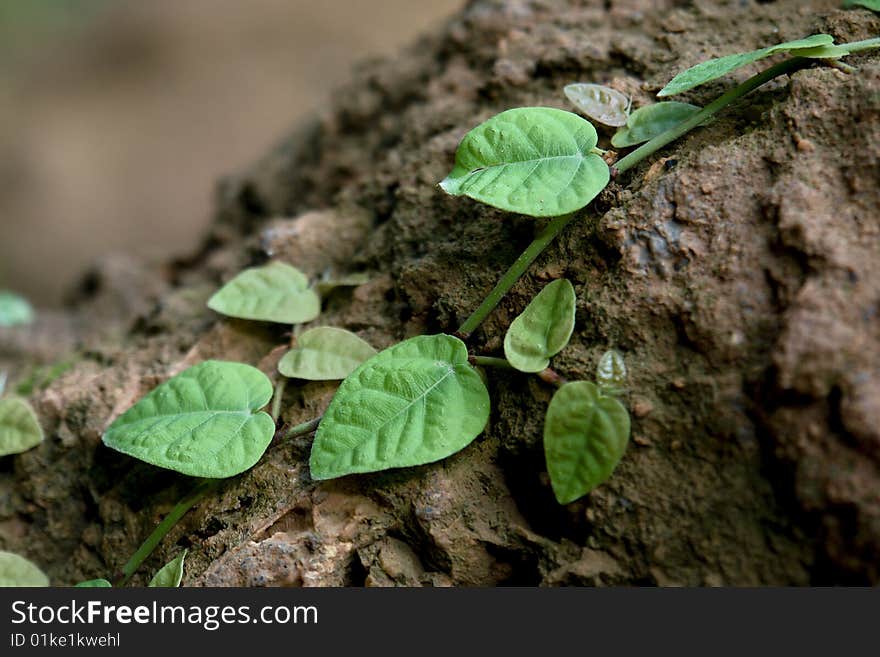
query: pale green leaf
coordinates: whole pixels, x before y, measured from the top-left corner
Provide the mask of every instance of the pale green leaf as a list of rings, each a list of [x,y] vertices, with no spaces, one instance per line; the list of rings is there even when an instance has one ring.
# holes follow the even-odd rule
[[[803,39],[787,42],[745,53],[734,54],[711,60],[705,61],[678,74],[657,94],[661,97],[678,94],[723,76],[743,66],[747,65],[774,54],[789,52],[800,56],[800,50],[808,50],[833,44],[833,36],[825,34],[817,34]]]
[[[237,275],[209,299],[208,307],[217,312],[232,317],[289,324],[305,323],[319,316],[321,308],[320,296],[309,285],[307,277],[296,268],[282,262],[273,262],[264,266],[246,269]]]
[[[192,476],[212,478],[231,477],[252,467],[260,458],[274,435],[275,425],[268,413],[258,411],[267,404],[273,393],[273,387],[267,376],[255,368],[244,364],[219,361],[206,361],[188,369],[160,385],[113,422],[102,438],[109,447],[152,464]]]
[[[148,587],[165,587],[172,588],[179,587],[184,571],[184,562],[187,552],[185,548],[179,555],[160,569],[149,582]]]
[[[457,338],[442,334],[412,338],[383,351],[359,367],[343,382],[322,419],[313,446],[310,460],[311,474],[314,479],[328,479],[351,474],[424,464],[444,458],[466,447],[485,427],[489,413],[489,398],[487,390],[474,368],[469,365],[467,347]]]
[[[560,504],[567,504],[586,494],[609,478],[625,451],[630,433],[630,419],[627,411],[617,399],[603,395],[593,383],[578,381],[563,385],[555,394],[548,408],[544,430],[544,445],[547,467],[554,493]]]
[[[574,329],[576,297],[572,284],[567,279],[560,279],[552,282],[541,290],[518,317],[513,320],[505,336],[504,345],[505,356],[513,367],[524,372],[538,372],[549,366],[549,359],[563,349],[569,340]]]
[[[615,148],[622,148],[642,143],[648,141],[685,121],[702,109],[698,106],[672,101],[667,101],[646,106],[638,109],[631,114],[625,127],[617,131],[610,141]]]
[[[338,287],[357,287],[366,284],[370,280],[368,274],[361,272],[339,276],[325,276],[316,282],[314,288],[321,297],[325,297]]]
[[[608,350],[601,357],[596,370],[596,375],[597,383],[601,388],[611,390],[618,390],[626,387],[627,381],[627,370],[623,356],[617,350]]]
[[[501,209],[533,216],[556,216],[573,212],[587,205],[609,183],[610,171],[603,159],[592,151],[598,141],[595,129],[588,121],[572,113],[550,108],[533,107],[509,110],[499,114],[473,129],[466,135],[457,149],[455,166],[449,176],[440,183],[443,190],[452,195],[464,195]]]
[[[9,291],[0,291],[0,327],[9,327],[28,324],[32,322],[34,318],[34,314],[33,309],[28,301],[22,297]]]
[[[108,580],[104,579],[94,579],[92,580],[84,581],[79,583],[74,586],[77,588],[112,588],[112,584]]]
[[[626,125],[630,107],[631,101],[626,95],[612,88],[597,84],[585,83],[575,83],[564,86],[564,92],[567,98],[584,114],[589,118],[608,126],[617,127]]]
[[[27,559],[11,552],[0,551],[0,587],[49,587],[49,580],[39,567]]]
[[[331,327],[318,327],[304,332],[296,339],[296,346],[284,355],[278,365],[279,372],[286,377],[320,381],[344,379],[360,365],[377,353],[374,348],[355,334],[345,330]]]
[[[0,456],[22,453],[43,442],[44,434],[33,409],[27,401],[19,398],[10,397],[0,399]]]

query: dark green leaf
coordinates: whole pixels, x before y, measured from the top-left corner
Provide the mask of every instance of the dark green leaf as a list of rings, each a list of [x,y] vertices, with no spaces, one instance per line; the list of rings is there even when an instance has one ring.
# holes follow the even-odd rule
[[[609,478],[625,451],[630,433],[630,421],[628,412],[615,398],[603,396],[593,383],[580,381],[563,385],[555,394],[549,406],[545,420],[544,435],[545,456],[553,490],[559,503],[567,504],[586,494]]]
[[[467,349],[461,340],[446,334],[412,338],[383,351],[359,367],[342,383],[321,422],[313,445],[310,462],[312,478],[327,479],[351,474],[424,464],[444,458],[466,447],[484,428],[489,416],[489,398],[485,386],[474,368],[469,365]]]
[[[535,216],[556,216],[573,212],[585,206],[607,185],[610,175],[607,164],[593,150],[597,142],[597,133],[590,123],[575,114],[556,109],[536,107],[509,110],[497,115],[469,132],[458,147],[454,169],[439,185],[449,194],[466,196],[505,210]]]
[[[160,385],[113,422],[103,437],[104,444],[114,449],[157,466],[174,470],[190,476],[217,478],[231,477],[252,467],[260,458],[274,435],[275,425],[268,413],[257,411],[267,404],[273,393],[273,386],[267,377],[257,369],[244,364],[218,361],[206,361],[188,369]]]

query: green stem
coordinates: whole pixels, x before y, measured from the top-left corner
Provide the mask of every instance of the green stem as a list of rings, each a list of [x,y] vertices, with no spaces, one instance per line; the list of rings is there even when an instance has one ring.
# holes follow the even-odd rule
[[[456,333],[465,340],[481,324],[533,262],[555,238],[572,220],[577,215],[569,214],[553,218],[541,232],[517,259],[477,309],[460,327]]]
[[[731,103],[735,101],[776,77],[794,72],[811,64],[813,60],[795,57],[779,63],[750,78],[740,85],[730,90],[685,121],[677,125],[651,140],[621,159],[614,168],[617,173],[622,173],[633,167],[663,147],[687,133],[705,122]]]
[[[469,361],[472,365],[484,367],[488,367],[508,369],[513,369],[512,365],[507,360],[503,358],[484,356],[470,356]]]
[[[183,516],[190,509],[218,486],[222,479],[203,479],[192,492],[178,502],[169,514],[164,518],[123,567],[122,572],[114,584],[115,586],[124,585],[136,571],[145,559],[149,556],[162,540]]]
[[[848,54],[861,51],[880,48],[880,37],[873,38],[844,44],[835,44],[835,48],[845,49]]]
[[[274,422],[277,422],[280,415],[283,398],[284,393],[288,379],[286,377],[282,377],[276,385],[273,396],[273,399],[271,409],[271,416]]]
[[[323,416],[316,418],[316,419],[293,426],[284,433],[283,438],[288,439],[313,432],[318,428]]]

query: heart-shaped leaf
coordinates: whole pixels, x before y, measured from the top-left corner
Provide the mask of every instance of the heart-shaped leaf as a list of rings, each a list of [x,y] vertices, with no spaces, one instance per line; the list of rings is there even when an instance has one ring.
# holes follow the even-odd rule
[[[619,127],[626,125],[630,107],[631,101],[626,95],[612,88],[597,84],[585,83],[575,83],[564,86],[564,92],[567,98],[584,114],[591,119],[608,126]]]
[[[355,334],[345,330],[331,327],[319,327],[303,332],[297,339],[297,346],[284,355],[278,365],[279,372],[286,377],[310,380],[340,380],[346,377],[365,361],[376,355],[376,350],[370,345]]]
[[[564,384],[555,394],[548,408],[544,429],[544,445],[547,467],[554,493],[560,504],[567,504],[586,494],[609,478],[625,451],[630,433],[630,420],[628,412],[616,398],[603,396],[594,383],[580,381]]]
[[[34,447],[43,441],[44,434],[35,414],[29,403],[22,399],[11,397],[0,399],[0,456],[22,453]]]
[[[9,327],[32,323],[34,316],[33,309],[27,300],[20,296],[8,291],[0,291],[0,327]]]
[[[596,374],[597,383],[602,389],[611,390],[619,390],[626,387],[627,379],[627,369],[622,355],[615,350],[608,350],[601,357],[597,367]]]
[[[94,579],[92,580],[84,581],[79,583],[75,585],[75,588],[112,588],[112,584],[108,580],[104,579]]]
[[[509,110],[499,114],[473,129],[463,139],[456,152],[455,166],[449,176],[440,183],[442,189],[451,195],[463,195],[502,209],[533,216],[556,216],[571,213],[587,205],[609,182],[610,174],[608,166],[600,156],[592,152],[597,142],[596,129],[587,121],[572,113],[550,108],[534,107]]]
[[[267,404],[273,393],[273,387],[267,376],[255,368],[244,364],[219,361],[207,361],[191,367],[157,387],[112,423],[102,438],[105,445],[151,464],[192,476],[211,478],[231,477],[252,467],[260,458],[274,435],[275,425],[268,413],[257,411]]]
[[[247,269],[241,272],[214,294],[208,302],[208,307],[217,312],[232,317],[288,324],[306,323],[319,316],[321,308],[320,296],[309,286],[308,277],[293,266],[279,262],[273,262],[264,266]]]
[[[677,94],[721,77],[743,66],[747,65],[774,54],[789,52],[795,55],[800,55],[801,50],[808,52],[812,49],[833,45],[833,36],[825,34],[817,34],[803,39],[787,42],[745,53],[734,54],[702,62],[676,75],[657,95],[661,97]]]
[[[179,555],[160,569],[149,582],[148,587],[171,587],[169,588],[179,587],[184,573],[184,562],[187,552],[185,548]]]
[[[469,366],[466,345],[457,338],[442,334],[412,338],[383,351],[359,367],[342,383],[321,422],[313,445],[310,462],[313,479],[327,479],[351,474],[424,464],[444,458],[466,447],[485,427],[489,413],[489,395],[475,368]]]
[[[36,565],[27,559],[11,552],[0,551],[0,587],[49,587],[49,579]]]
[[[617,131],[610,141],[615,148],[622,148],[635,145],[648,141],[683,122],[701,110],[699,106],[671,101],[667,101],[646,106],[638,109],[631,114],[625,127]]]
[[[538,372],[549,366],[549,359],[563,349],[569,341],[574,328],[576,299],[575,291],[571,283],[565,279],[559,279],[550,283],[539,292],[520,315],[511,324],[504,339],[504,350],[506,358],[514,368],[523,372]]]

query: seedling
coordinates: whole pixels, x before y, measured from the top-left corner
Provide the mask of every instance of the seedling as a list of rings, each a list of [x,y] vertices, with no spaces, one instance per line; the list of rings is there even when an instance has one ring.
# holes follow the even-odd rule
[[[612,88],[601,85],[588,83],[573,83],[565,86],[563,91],[568,99],[587,117],[605,125],[613,127],[621,127],[626,125],[632,100],[624,94]]]
[[[49,587],[49,580],[39,567],[24,557],[10,552],[0,551],[0,587]]]
[[[34,316],[33,308],[25,298],[9,291],[4,291],[0,290],[0,327],[10,327],[29,324],[33,322]]]

